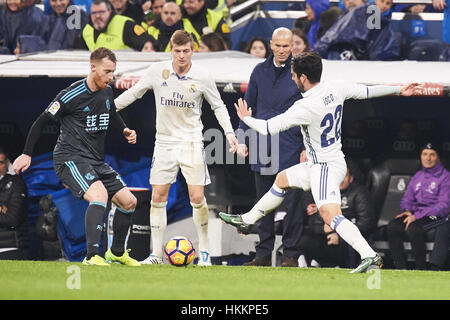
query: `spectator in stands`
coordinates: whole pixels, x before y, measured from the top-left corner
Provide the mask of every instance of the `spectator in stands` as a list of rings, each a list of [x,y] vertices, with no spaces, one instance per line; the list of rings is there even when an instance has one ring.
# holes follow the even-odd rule
[[[328,9],[320,14],[319,22],[319,26],[317,31],[316,38],[317,40],[321,38],[326,32],[337,20],[344,13],[343,10],[336,6],[333,6]]]
[[[116,14],[117,14],[132,18],[137,24],[141,24],[143,20],[144,14],[141,7],[138,3],[132,2],[128,0],[110,0],[111,3],[115,10]]]
[[[421,149],[420,158],[422,168],[411,178],[406,191],[400,203],[400,213],[388,224],[387,233],[389,244],[395,267],[402,270],[407,268],[403,244],[405,233],[411,244],[412,252],[415,262],[415,269],[423,270],[427,269],[426,262],[426,251],[427,231],[435,228],[434,247],[430,259],[433,269],[441,269],[445,264],[448,254],[449,246],[450,224],[448,217],[450,210],[450,172],[446,170],[440,161],[438,147],[432,143],[428,143]]]
[[[228,50],[227,45],[221,35],[218,33],[212,32],[214,33],[209,33],[201,36],[199,44],[199,52],[211,52],[224,51]]]
[[[48,15],[48,21],[44,27],[44,30],[42,36],[38,36],[24,35],[19,37],[18,41],[20,44],[19,48],[16,48],[16,54],[47,50],[62,50],[70,48],[74,43],[77,37],[80,35],[81,31],[88,22],[89,18],[87,13],[79,7],[74,5],[70,0],[50,0],[50,4],[52,8],[52,13]],[[77,18],[73,18],[75,14]]]
[[[311,47],[313,47],[316,42],[317,36],[317,32],[319,28],[319,20],[321,13],[328,9],[330,5],[329,0],[306,0],[306,10],[308,20],[312,23],[309,31],[307,35],[308,35],[308,39]]]
[[[182,19],[181,11],[179,7],[176,3],[172,2],[165,3],[161,12],[161,17],[156,20],[148,29],[148,33],[157,40],[155,46],[156,51],[161,51],[170,52],[170,39],[173,34],[176,30],[180,30],[184,29],[184,24],[186,23],[190,25],[190,22],[186,19]]]
[[[229,17],[229,2],[233,4],[234,0],[207,0],[206,3],[207,8],[211,9],[215,12],[220,13],[226,22]]]
[[[27,187],[20,175],[12,175],[8,173],[9,160],[5,151],[0,148],[0,249],[11,249],[6,251],[0,250],[0,259],[17,260],[27,259],[28,239],[28,229],[26,221],[27,217],[28,202]]]
[[[183,0],[182,10],[183,18],[187,18],[191,22],[192,26],[184,29],[188,32],[195,35],[194,39],[198,42],[201,36],[208,33],[215,32],[220,33],[226,43],[228,48],[231,48],[230,30],[221,13],[219,13],[207,8],[204,0]]]
[[[267,58],[270,54],[270,50],[269,46],[267,42],[264,38],[260,37],[255,37],[251,39],[246,48],[245,51],[246,52],[254,56],[261,58]]]
[[[278,28],[273,32],[270,44],[273,53],[263,62],[257,65],[252,72],[244,99],[252,109],[254,116],[261,119],[268,119],[284,112],[297,100],[302,97],[296,85],[292,80],[291,70],[292,48],[292,32],[286,28]],[[248,156],[248,150],[247,143],[251,143],[250,150],[257,153],[257,163],[251,165],[251,170],[254,171],[257,201],[273,186],[277,173],[301,161],[306,161],[306,154],[302,141],[302,135],[299,127],[292,128],[285,132],[279,134],[279,143],[271,143],[271,138],[257,134],[259,139],[251,139],[247,141],[249,127],[242,120],[239,125],[238,138],[239,143],[238,154],[243,157]],[[298,265],[299,250],[297,245],[302,233],[303,226],[302,222],[303,214],[298,206],[302,191],[292,189],[287,192],[282,205],[287,208],[287,214],[283,220],[283,255],[281,266],[286,267],[294,267]],[[243,265],[250,266],[270,266],[275,239],[274,216],[276,212],[272,211],[260,220],[258,227],[259,242],[256,246],[256,257]],[[270,164],[261,158],[271,156]],[[274,149],[279,146],[279,150]]]
[[[309,227],[300,240],[299,247],[302,255],[304,255],[307,261],[315,260],[322,266],[353,268],[357,262],[356,260],[357,254],[346,242],[341,240],[338,234],[325,224],[318,213],[318,209],[313,199],[311,192],[309,191],[302,200],[304,210],[308,217],[308,225]],[[364,237],[367,238],[374,232],[376,223],[375,217],[371,203],[369,190],[360,182],[361,172],[357,164],[348,158],[346,158],[347,168],[347,173],[340,186],[342,206],[341,207],[343,215],[357,225]]]
[[[294,28],[291,30],[293,34],[293,42],[292,55],[295,56],[303,52],[311,50],[310,49],[309,42],[306,34],[302,29],[296,28]]]
[[[446,42],[450,44],[450,0],[433,0],[433,6],[435,9],[440,11],[444,11],[444,18],[442,22],[442,39]]]
[[[400,43],[396,35],[390,26],[390,15],[384,15],[390,11],[386,11],[379,19],[368,19],[367,14],[374,11],[368,6],[373,6],[373,4],[368,3],[364,5],[356,7],[339,18],[333,25],[317,42],[312,49],[317,52],[323,57],[332,60],[394,60],[399,58],[400,54]],[[381,5],[380,11],[386,10],[385,2],[376,2]],[[374,12],[371,17],[375,14]]]
[[[111,50],[122,50],[131,48],[138,51],[154,51],[153,47],[155,39],[149,35],[143,27],[135,23],[131,18],[116,14],[111,4],[108,0],[94,0],[91,6],[91,10],[90,14],[91,20],[84,28],[80,37],[79,36],[73,48],[80,49],[86,49],[93,51],[100,47],[105,47]]]
[[[161,16],[162,9],[166,2],[166,0],[153,0],[153,2],[150,2],[150,8],[149,5],[149,1],[144,3],[142,6],[143,12],[145,13],[144,20],[148,27],[152,26]]]
[[[89,14],[90,10],[90,7],[92,3],[92,0],[72,0],[73,4],[83,10],[87,13]],[[54,13],[54,10],[50,2],[50,0],[45,0],[43,1],[44,5],[44,12],[46,15],[50,15]]]
[[[380,12],[383,16],[391,12],[390,11],[393,5],[393,0],[375,0],[375,3],[380,10]]]
[[[344,7],[347,12],[350,11],[355,8],[364,4],[365,4],[366,1],[364,0],[341,0],[340,5],[342,1],[343,6],[339,5],[339,6],[342,10]]]
[[[13,54],[17,46],[17,42],[20,35],[26,35],[41,36],[43,32],[43,29],[47,22],[47,18],[39,8],[33,5],[27,7],[24,0],[6,0],[6,7],[0,13],[1,15],[0,20],[1,24],[0,27],[1,31],[0,32],[3,36],[3,44],[0,48],[0,54]]]

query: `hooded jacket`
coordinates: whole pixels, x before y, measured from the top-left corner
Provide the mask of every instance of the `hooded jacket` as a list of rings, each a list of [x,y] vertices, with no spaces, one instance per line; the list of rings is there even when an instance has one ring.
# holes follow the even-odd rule
[[[328,51],[335,51],[352,50],[358,60],[394,60],[399,58],[400,54],[400,44],[395,34],[390,26],[390,15],[381,17],[379,28],[368,29],[367,24],[371,16],[368,12],[368,6],[374,4],[367,4],[355,8],[338,18],[334,25],[320,38],[312,49],[317,52],[324,58],[328,58]]]
[[[311,47],[313,47],[316,42],[317,31],[318,31],[320,23],[319,19],[322,12],[326,11],[330,6],[329,0],[306,0],[306,2],[311,8],[314,12],[315,19],[312,22],[311,26],[307,35],[310,46]]]
[[[408,210],[412,212],[417,219],[420,219],[426,216],[433,217],[446,218],[450,212],[450,173],[440,162],[432,168],[423,168],[416,173],[411,179],[409,183],[406,191],[400,203],[400,208],[402,212]]]

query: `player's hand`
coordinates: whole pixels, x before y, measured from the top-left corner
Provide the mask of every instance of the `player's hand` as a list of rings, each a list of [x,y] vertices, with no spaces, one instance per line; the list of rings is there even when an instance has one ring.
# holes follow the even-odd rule
[[[234,104],[239,118],[242,120],[246,117],[248,116],[252,116],[252,112],[251,108],[248,107],[247,103],[244,99],[240,98],[239,98],[238,102]]]
[[[306,150],[303,150],[300,154],[300,160],[299,158],[300,163],[307,162],[307,157]]]
[[[400,94],[400,95],[405,96],[411,96],[415,93],[420,89],[421,89],[421,85],[418,83],[412,83],[401,87]]]
[[[307,206],[306,211],[307,215],[312,215],[318,212],[318,209],[316,204],[312,203]],[[324,227],[324,231],[325,230],[325,226],[329,227],[325,223]],[[330,229],[331,231],[331,228]]]
[[[416,217],[414,216],[415,215],[409,212],[409,214],[403,221],[404,224],[405,222],[405,231],[407,230],[409,226],[412,222],[416,221]]]
[[[23,154],[22,154],[15,160],[13,164],[13,168],[16,174],[18,174],[27,170],[31,164],[31,158],[29,155]]]
[[[324,225],[323,229],[325,234],[328,234],[334,231],[328,224],[324,224]]]
[[[226,136],[228,142],[230,146],[229,151],[229,152],[234,153],[237,151],[238,146],[238,142],[236,137],[234,133],[228,133]]]
[[[248,156],[248,149],[246,145],[244,144],[238,144],[237,149],[237,154],[242,157],[244,158]]]
[[[132,144],[136,144],[137,140],[137,135],[135,131],[128,128],[125,128],[123,131],[123,133],[125,137],[128,142],[128,143]]]
[[[398,219],[402,217],[406,216],[410,214],[413,214],[409,211],[405,211],[401,213],[396,215],[395,218],[396,219]]]
[[[336,232],[332,232],[332,233],[327,234],[327,240],[328,240],[327,244],[330,245],[338,245],[339,243],[339,237],[337,233]]]
[[[441,11],[445,9],[446,4],[445,0],[433,0],[433,5],[434,9],[439,10]]]

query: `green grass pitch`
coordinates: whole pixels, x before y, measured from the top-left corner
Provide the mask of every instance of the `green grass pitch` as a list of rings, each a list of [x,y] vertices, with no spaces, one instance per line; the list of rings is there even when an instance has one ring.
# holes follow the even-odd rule
[[[80,263],[36,261],[0,261],[0,299],[53,299],[79,299],[188,300],[319,300],[337,299],[343,300],[402,299],[450,300],[450,272],[412,271],[382,270],[365,274],[350,274],[348,269],[285,268],[226,266],[199,267],[192,265],[185,267],[176,267],[168,265],[146,265],[139,267],[130,267],[114,264],[109,267],[85,266]]]

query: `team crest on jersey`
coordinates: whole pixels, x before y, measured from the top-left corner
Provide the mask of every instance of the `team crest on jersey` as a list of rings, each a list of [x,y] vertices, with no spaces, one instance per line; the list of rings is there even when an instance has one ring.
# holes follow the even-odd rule
[[[106,99],[106,106],[109,111],[110,109],[110,104],[109,99]]]
[[[168,69],[164,69],[162,72],[162,76],[164,80],[165,78],[165,80],[169,78],[170,72]]]
[[[57,101],[55,101],[50,107],[48,110],[49,113],[53,115],[55,115],[58,111],[60,108],[60,103]]]
[[[190,89],[189,87],[189,92],[194,93],[197,91],[196,85],[195,84],[191,84]]]

